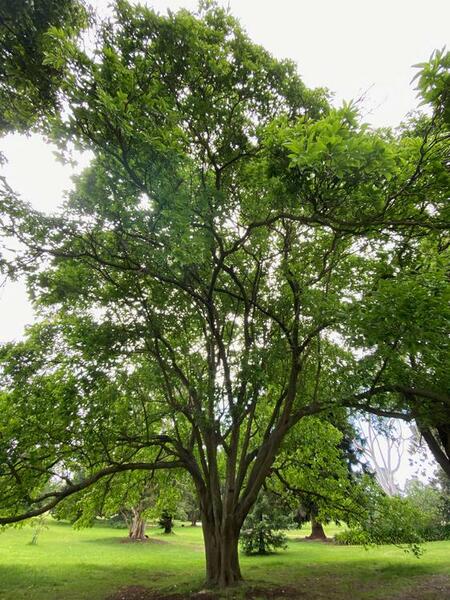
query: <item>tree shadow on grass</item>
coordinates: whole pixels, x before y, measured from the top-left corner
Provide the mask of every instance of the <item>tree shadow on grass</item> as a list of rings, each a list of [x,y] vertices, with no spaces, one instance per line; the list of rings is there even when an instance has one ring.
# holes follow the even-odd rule
[[[350,576],[354,574],[360,574],[366,577],[375,577],[381,573],[384,577],[401,577],[408,578],[415,575],[420,575],[424,576],[441,572],[442,568],[437,567],[429,563],[420,563],[420,559],[413,563],[407,563],[393,562],[385,565],[382,560],[366,561],[360,561],[356,560],[343,563],[330,561],[322,564],[318,563],[311,564],[305,563],[299,563],[295,569],[295,562],[287,562],[282,560],[278,560],[267,564],[256,564],[252,565],[248,560],[245,564],[246,569],[250,572],[264,569],[269,575],[269,571],[273,570],[270,576],[274,575],[276,577],[278,571],[282,569],[284,573],[291,572],[301,576],[313,575],[317,577],[329,577],[333,574],[338,574],[346,576]]]
[[[443,587],[447,593],[450,592],[450,575],[443,575],[443,566],[421,563],[419,559],[409,563],[393,562],[385,565],[382,560],[367,561],[329,562],[323,564],[289,563],[277,560],[270,564],[247,564],[243,575],[254,584],[260,582],[293,586],[298,590],[298,598],[306,600],[347,600],[351,598],[362,600],[383,600],[398,598],[406,598],[403,594],[413,586],[425,589],[433,579],[440,578],[444,582]],[[445,593],[435,599],[441,600],[445,597]],[[434,600],[435,596],[429,596]],[[424,599],[429,597],[424,595]]]
[[[275,589],[285,585],[299,593],[288,597],[306,600],[346,600],[351,597],[360,600],[381,600],[400,598],[413,586],[434,594],[431,583],[437,578],[442,589],[441,600],[450,588],[450,578],[442,574],[443,567],[435,566],[417,561],[407,563],[395,562],[383,565],[383,560],[336,562],[312,565],[280,560],[280,556],[271,564],[265,560],[260,563],[258,558],[244,561],[243,573],[248,585],[259,588],[262,584]],[[202,588],[204,564],[178,566],[172,565],[168,556],[163,565],[139,564],[133,564],[133,557],[130,553],[129,566],[90,564],[58,565],[36,568],[18,565],[4,566],[0,564],[0,597],[5,600],[74,600],[102,600],[116,594],[118,590],[131,586],[141,586],[150,590],[159,591],[164,595],[189,594]],[[110,537],[103,541],[110,544]],[[435,598],[425,594],[423,598]]]
[[[151,565],[143,565],[133,566],[131,558],[130,566],[126,568],[114,565],[82,564],[71,566],[54,566],[50,565],[46,568],[33,568],[28,565],[24,567],[18,565],[10,566],[0,565],[0,599],[5,600],[59,600],[102,600],[124,586],[140,585],[153,589],[162,589],[168,592],[186,588],[186,579],[189,588],[201,589],[203,579],[203,568],[190,568],[190,578],[185,570],[181,571],[173,569],[161,570],[152,569]]]

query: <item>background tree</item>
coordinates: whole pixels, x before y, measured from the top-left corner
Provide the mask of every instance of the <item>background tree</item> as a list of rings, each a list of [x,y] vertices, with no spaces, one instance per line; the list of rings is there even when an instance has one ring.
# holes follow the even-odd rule
[[[448,490],[439,485],[437,481],[426,484],[416,479],[408,480],[405,490],[405,494],[410,503],[421,512],[421,519],[417,525],[423,538],[426,540],[450,539],[450,523],[448,511],[448,500],[449,502]]]
[[[182,480],[180,489],[181,497],[178,508],[181,518],[190,522],[191,526],[196,526],[198,521],[201,519],[199,503],[192,481],[186,478],[186,480]]]
[[[240,542],[245,554],[254,554],[263,555],[268,554],[277,549],[287,547],[287,537],[283,530],[287,529],[293,525],[292,513],[286,511],[286,505],[283,506],[279,498],[266,491],[262,491],[259,495],[251,511],[244,522],[240,537]]]
[[[408,447],[408,441],[411,441],[411,434],[400,421],[393,419],[383,420],[372,415],[359,421],[359,426],[362,431],[362,439],[358,447],[361,453],[365,456],[374,472],[378,482],[386,494],[392,496],[400,494],[400,488],[396,478]]]
[[[421,545],[424,541],[440,540],[449,539],[450,531],[445,516],[442,490],[427,484],[414,480],[407,483],[405,497],[387,495],[377,486],[372,486],[367,497],[368,500],[365,513],[361,513],[361,518],[353,523],[349,529],[339,533],[336,537],[337,543],[352,544],[394,544],[402,547],[418,556],[423,552]]]
[[[307,521],[311,521],[311,533],[308,539],[327,540],[323,524],[333,520],[338,522],[355,523],[366,510],[367,504],[365,496],[366,490],[365,481],[361,479],[363,471],[356,463],[354,451],[342,442],[352,429],[347,423],[345,427],[345,415],[334,414],[335,425],[341,424],[341,430],[333,425],[324,417],[309,417],[302,420],[288,435],[272,469],[272,475],[267,482],[268,488],[278,493],[296,514],[296,521],[299,525]]]

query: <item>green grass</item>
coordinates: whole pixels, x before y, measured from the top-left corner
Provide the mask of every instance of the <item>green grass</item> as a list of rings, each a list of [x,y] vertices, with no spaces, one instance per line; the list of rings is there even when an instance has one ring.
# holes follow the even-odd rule
[[[150,530],[149,534],[160,542],[141,544],[126,544],[119,541],[126,535],[125,531],[102,526],[76,531],[66,524],[52,522],[40,535],[36,546],[31,546],[32,529],[28,526],[18,529],[8,529],[0,535],[0,599],[5,600],[93,600],[102,599],[122,587],[129,585],[139,585],[172,592],[200,589],[204,574],[204,558],[201,528],[177,527],[175,535],[164,536],[157,530]],[[395,547],[383,547],[368,549],[310,542],[295,541],[307,531],[291,531],[288,550],[266,557],[241,557],[243,575],[250,584],[289,585],[299,590],[299,598],[309,599],[316,598],[342,600],[349,598],[353,600],[398,598],[443,599],[450,590],[450,542],[436,542],[425,545],[425,554],[419,559]],[[410,595],[414,589],[422,590],[418,596]],[[327,528],[327,535],[334,535],[334,528]]]

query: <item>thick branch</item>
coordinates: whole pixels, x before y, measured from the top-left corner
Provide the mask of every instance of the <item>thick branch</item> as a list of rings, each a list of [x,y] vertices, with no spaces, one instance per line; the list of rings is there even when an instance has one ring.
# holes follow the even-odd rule
[[[4,525],[22,521],[32,517],[38,516],[48,511],[58,504],[67,497],[72,495],[89,487],[108,475],[131,470],[147,470],[152,471],[157,469],[176,468],[185,468],[184,462],[179,461],[160,461],[152,463],[127,463],[109,466],[99,471],[88,478],[76,484],[66,486],[61,490],[49,493],[37,498],[32,501],[33,504],[37,504],[48,498],[52,498],[50,501],[35,509],[31,509],[24,513],[7,517],[0,517],[0,525]]]

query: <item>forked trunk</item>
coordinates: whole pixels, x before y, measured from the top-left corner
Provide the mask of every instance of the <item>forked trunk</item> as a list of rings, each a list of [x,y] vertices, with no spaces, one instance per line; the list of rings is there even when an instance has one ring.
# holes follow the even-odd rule
[[[238,544],[239,538],[239,532],[237,528],[229,527],[223,531],[211,521],[208,521],[203,517],[202,522],[205,546],[206,561],[207,583],[207,587],[227,587],[235,585],[242,580],[239,562]]]
[[[132,514],[132,518],[129,529],[129,538],[133,540],[145,540],[145,519],[144,519],[141,511],[133,508]]]
[[[314,515],[312,515],[311,518],[311,528],[312,528],[310,536],[307,536],[307,539],[314,540],[321,540],[326,541],[327,539],[326,535],[324,531],[322,523],[318,521]]]

